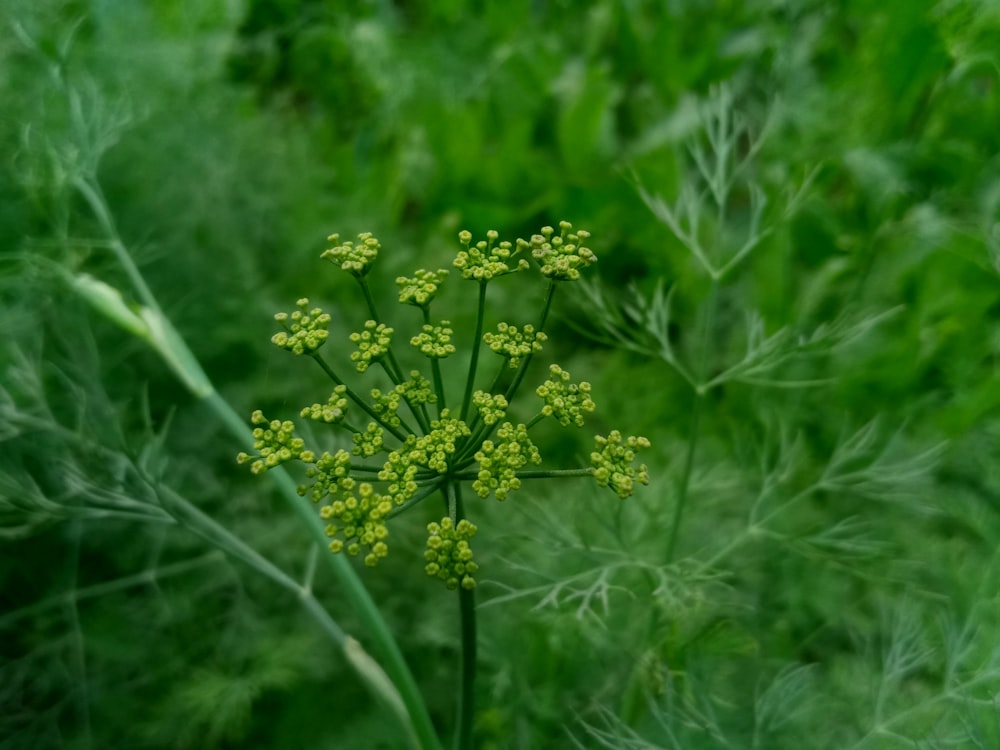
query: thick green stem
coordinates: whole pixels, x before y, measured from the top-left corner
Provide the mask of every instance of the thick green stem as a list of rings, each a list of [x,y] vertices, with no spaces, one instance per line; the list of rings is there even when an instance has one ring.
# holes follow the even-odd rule
[[[398,718],[405,729],[413,746],[422,747],[401,695],[380,665],[365,653],[362,645],[346,634],[336,621],[316,598],[309,585],[300,584],[245,542],[170,488],[161,488],[161,496],[166,506],[172,509],[178,518],[189,530],[245,562],[257,571],[297,597],[304,608],[342,651],[350,664],[378,701]]]
[[[299,597],[303,604],[312,599],[316,606],[307,608],[324,630],[338,646],[343,647],[347,635],[340,626],[316,600],[313,594],[236,535],[203,512],[177,492],[167,487],[160,487],[159,492],[164,504],[186,528],[222,550],[239,559],[281,587]]]
[[[699,431],[704,396],[695,393],[688,438],[686,454],[681,476],[679,481],[665,557],[668,564],[674,560],[681,527],[688,497],[698,443]]]
[[[98,155],[94,155],[94,165],[89,176],[75,180],[74,184],[89,206],[108,237],[117,260],[127,274],[144,305],[155,314],[154,321],[169,329],[159,342],[156,350],[170,362],[192,393],[206,404],[242,447],[252,450],[253,440],[250,429],[228,403],[217,393],[185,341],[173,330],[117,232],[112,213],[95,176]],[[387,624],[350,563],[340,555],[327,554],[323,556],[331,567],[382,661],[382,666],[403,704],[403,709],[397,714],[417,748],[437,750],[441,747],[425,704],[412,675]],[[309,501],[298,495],[295,483],[281,466],[268,472],[318,545],[325,547],[328,542],[323,523]],[[366,655],[358,654],[353,639],[348,638],[345,653],[355,666],[371,678],[376,670],[365,665]],[[74,124],[80,136],[86,124],[74,108]],[[58,81],[73,104],[77,98],[61,76]]]
[[[473,746],[473,728],[475,712],[475,682],[477,667],[477,630],[474,589],[468,590],[463,587],[458,588],[461,635],[460,678],[456,716],[456,729],[454,743],[455,750],[471,750]],[[455,525],[465,517],[460,485],[454,481],[451,485],[454,502]]]
[[[340,555],[328,554],[323,556],[341,584],[344,593],[373,643],[373,647],[381,660],[384,670],[398,691],[408,714],[421,748],[440,748],[439,743],[424,702],[414,679],[387,624],[348,560]],[[328,543],[324,524],[309,501],[298,494],[295,483],[283,467],[279,466],[267,472],[308,530],[315,543],[325,547]],[[212,410],[240,442],[251,448],[253,441],[249,429],[228,403],[214,392],[205,399]]]
[[[109,240],[111,250],[133,285],[143,305],[157,312],[162,312],[155,298],[120,238],[113,218],[99,184],[94,180],[81,177],[74,181],[75,187],[87,203]]]

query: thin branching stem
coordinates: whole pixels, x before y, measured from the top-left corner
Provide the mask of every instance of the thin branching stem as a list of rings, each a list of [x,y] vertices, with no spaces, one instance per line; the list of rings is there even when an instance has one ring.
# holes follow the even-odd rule
[[[508,388],[505,394],[506,399],[510,401],[519,388],[522,381],[533,358],[533,352],[529,352],[524,357],[511,384]],[[543,332],[548,319],[557,284],[557,282],[550,280],[547,287],[545,299],[539,321],[536,327],[536,332]]]
[[[425,704],[414,679],[388,626],[364,585],[347,559],[340,555],[327,554],[322,556],[342,585],[343,593],[354,609],[371,639],[382,666],[400,696],[420,748],[440,748],[439,742]],[[325,547],[328,542],[324,523],[314,511],[310,502],[298,494],[295,482],[283,467],[278,466],[267,472],[307,529],[316,544]],[[222,397],[213,392],[206,400],[211,409],[237,439],[245,445],[252,448],[252,437],[242,419]]]
[[[351,389],[335,372],[318,353],[314,352],[309,355],[337,385],[343,385],[346,389],[347,396],[381,426],[402,442],[406,440],[406,433],[386,421],[370,406],[368,402]]]
[[[398,700],[389,700],[388,705],[399,704],[400,710],[396,713],[407,733],[413,736],[413,745],[422,748],[439,748],[440,744],[421,694],[392,633],[364,585],[347,560],[340,556],[323,555],[342,585],[344,594],[350,602],[370,637],[382,662],[380,666],[353,647],[347,657],[362,663],[371,683],[379,683],[387,698],[389,688],[398,695]],[[249,428],[230,405],[217,393],[184,340],[179,336],[172,336],[158,351],[162,355],[197,371],[198,379],[184,378],[186,370],[178,369],[178,374],[189,387],[204,383],[205,387],[193,390],[241,445],[253,449],[253,439]],[[78,187],[108,234],[120,263],[130,276],[135,276],[134,283],[145,305],[158,313],[160,308],[115,230],[111,211],[103,195],[85,180],[78,180]],[[296,484],[282,466],[268,472],[318,545],[325,547],[328,542],[324,524],[314,511],[310,502],[298,494]],[[313,356],[335,381],[340,381],[318,356]],[[373,676],[376,669],[388,675],[388,681]]]
[[[384,358],[379,360],[383,368],[395,385],[399,385],[404,380],[402,371],[393,353],[391,347]],[[360,288],[361,287],[371,318],[377,323],[385,323],[379,314],[370,288],[365,277],[357,277]]]
[[[466,421],[471,403],[478,363],[479,354],[482,341],[485,313],[487,280],[479,280],[476,327],[472,345],[472,350],[469,368],[460,416],[461,421]]]
[[[447,408],[447,403],[443,383],[443,378],[438,357],[430,357],[433,383],[437,400],[437,405],[438,415],[440,415],[441,411]],[[423,315],[423,321],[425,325],[431,325],[429,306],[426,305],[421,308]],[[426,409],[425,405],[421,405],[422,408],[426,418]]]

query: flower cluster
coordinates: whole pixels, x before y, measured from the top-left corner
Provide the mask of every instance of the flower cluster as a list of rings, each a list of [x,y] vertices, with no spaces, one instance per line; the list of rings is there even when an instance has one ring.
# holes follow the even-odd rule
[[[353,455],[364,457],[371,457],[382,451],[384,443],[384,433],[381,427],[375,422],[371,422],[367,426],[364,432],[356,432],[352,434],[352,441],[354,444],[352,451]]]
[[[301,416],[315,421],[319,421],[329,424],[337,424],[344,421],[348,405],[347,399],[345,395],[347,388],[342,384],[336,386],[325,404],[315,403],[308,407],[303,408],[300,413]]]
[[[437,402],[437,396],[433,393],[430,381],[423,377],[417,369],[410,371],[410,379],[396,386],[393,390],[401,395],[405,400],[414,405],[423,404],[432,404]]]
[[[598,435],[595,440],[597,450],[591,453],[591,462],[595,479],[600,486],[609,486],[623,499],[629,497],[634,489],[634,483],[648,484],[649,478],[647,466],[643,464],[636,468],[633,464],[638,450],[650,446],[649,441],[644,437],[629,436],[626,440],[619,431],[614,430],[606,438]]]
[[[371,363],[379,359],[389,352],[393,330],[382,323],[377,323],[373,319],[365,322],[365,331],[353,333],[349,337],[351,342],[357,345],[358,349],[350,355],[351,360],[355,362],[358,372],[365,372]]]
[[[301,298],[296,302],[298,309],[290,314],[283,312],[278,313],[273,317],[285,330],[275,333],[271,339],[272,343],[297,355],[311,353],[318,349],[328,338],[327,328],[331,318],[329,314],[325,313],[318,307],[308,311],[309,298]]]
[[[491,426],[495,424],[503,418],[509,405],[506,398],[500,394],[490,394],[483,391],[477,391],[473,394],[472,403],[477,409],[484,424]]]
[[[255,427],[252,432],[254,440],[254,449],[258,452],[255,457],[244,452],[238,453],[237,460],[240,465],[251,461],[251,471],[255,474],[261,474],[272,468],[288,461],[299,460],[310,464],[315,458],[314,453],[305,449],[304,441],[294,436],[294,424],[290,421],[268,420],[259,409],[251,415],[251,422]]]
[[[392,508],[391,502],[378,494],[369,482],[358,484],[356,493],[348,492],[320,509],[320,517],[329,522],[325,528],[327,536],[332,538],[330,549],[334,552],[345,550],[352,556],[358,555],[363,547],[369,550],[363,561],[372,568],[388,554],[388,547],[385,541],[388,536],[385,517]]]
[[[494,246],[499,234],[494,230],[488,230],[487,240],[471,245],[472,235],[467,231],[460,232],[459,239],[465,250],[459,251],[453,265],[461,271],[463,278],[485,282],[502,275],[529,268],[528,260],[522,258],[512,265],[517,250],[509,241],[503,241]]]
[[[471,590],[477,585],[473,577],[479,566],[473,561],[473,553],[468,541],[476,534],[477,527],[467,520],[460,520],[456,526],[450,517],[444,517],[439,524],[433,522],[427,525],[428,537],[425,558],[427,562],[425,570],[429,576],[441,578],[449,589],[456,589],[461,585],[463,589]]]
[[[521,358],[542,351],[542,343],[548,338],[544,332],[536,331],[531,324],[527,324],[520,330],[515,326],[502,322],[497,325],[497,333],[487,332],[483,338],[485,343],[496,353],[507,358],[509,367],[516,368],[521,364]]]
[[[477,478],[473,483],[473,488],[480,497],[487,497],[492,490],[497,500],[503,501],[510,492],[520,488],[521,482],[516,473],[529,463],[541,464],[541,457],[537,448],[530,439],[525,425],[520,424],[515,427],[509,422],[504,422],[497,432],[497,441],[485,440],[474,458],[480,466]]]
[[[399,303],[413,305],[419,307],[426,307],[436,295],[439,288],[449,273],[448,269],[440,269],[436,271],[430,271],[423,269],[418,269],[412,277],[397,276],[396,283],[400,288],[399,297]]]
[[[570,374],[557,365],[553,363],[550,367],[550,378],[536,389],[536,394],[546,402],[541,411],[546,416],[554,416],[564,428],[572,424],[583,427],[584,421],[583,414],[593,412],[596,406],[590,396],[591,386],[586,380],[577,384],[569,383]]]
[[[374,387],[370,392],[372,409],[384,423],[394,427],[402,426],[402,420],[397,414],[402,401],[406,400],[411,406],[436,402],[436,396],[432,391],[430,382],[423,377],[418,371],[414,370],[410,372],[410,380],[400,383],[387,392]]]
[[[308,495],[312,501],[316,503],[328,496],[335,495],[339,492],[350,492],[355,486],[355,480],[350,476],[351,462],[351,456],[346,450],[339,450],[333,454],[325,451],[315,463],[306,470],[306,477],[313,480],[312,486],[304,484],[298,487],[298,493],[303,496]]]
[[[439,325],[423,324],[421,333],[411,338],[411,344],[427,357],[441,359],[455,353],[456,349],[454,345],[450,343],[453,331],[449,326],[450,321],[444,320]]]
[[[379,241],[369,232],[358,234],[358,244],[356,245],[351,241],[345,241],[341,246],[339,234],[333,234],[328,237],[328,241],[332,242],[335,246],[324,251],[321,257],[338,265],[344,270],[358,277],[366,275],[371,265],[376,258],[380,247]]]
[[[446,409],[441,412],[441,417],[431,422],[431,429],[427,434],[416,439],[410,454],[410,460],[440,474],[446,474],[449,469],[449,461],[456,451],[459,441],[472,433],[464,421],[449,416],[449,411]]]
[[[581,243],[590,237],[590,233],[583,230],[572,233],[572,224],[566,221],[559,223],[561,232],[559,236],[553,236],[555,230],[551,227],[543,227],[540,234],[533,235],[530,241],[518,240],[519,247],[524,248],[530,247],[532,256],[539,262],[543,275],[554,280],[577,280],[580,275],[580,269],[588,266],[597,261],[596,255]]]
[[[547,338],[543,328],[557,282],[576,279],[597,258],[584,244],[590,235],[563,221],[558,230],[545,226],[529,240],[502,241],[493,229],[478,243],[467,230],[458,234],[461,247],[453,263],[463,278],[479,282],[473,356],[458,358],[470,368],[460,378],[445,378],[440,360],[457,352],[449,320],[433,323],[430,309],[450,271],[421,269],[396,279],[399,303],[421,309],[410,343],[429,359],[432,381],[413,369],[406,378],[391,348],[395,330],[380,320],[368,281],[368,273],[380,250],[380,242],[369,233],[360,234],[356,243],[331,235],[332,246],[322,256],[353,276],[361,288],[370,317],[360,332],[349,335],[354,347],[349,356],[360,374],[376,362],[383,364],[381,376],[392,382],[359,392],[348,387],[316,351],[327,340],[330,316],[301,298],[294,313],[275,315],[283,330],[273,336],[273,343],[297,354],[311,354],[337,385],[326,401],[302,408],[301,417],[350,433],[349,447],[329,451],[308,451],[290,421],[267,420],[259,410],[252,417],[255,456],[241,452],[237,458],[258,474],[295,459],[305,464],[306,480],[297,491],[319,505],[331,551],[362,556],[366,565],[375,566],[388,552],[387,519],[439,493],[448,507],[448,516],[428,526],[426,572],[452,588],[473,589],[477,568],[469,542],[477,528],[464,515],[455,483],[470,481],[477,496],[504,500],[528,478],[589,475],[625,499],[638,483],[648,483],[648,468],[635,462],[637,452],[650,444],[643,437],[598,436],[590,465],[559,471],[533,469],[543,461],[528,430],[548,415],[562,426],[583,425],[585,415],[595,410],[589,382],[572,383],[569,373],[552,363],[546,380],[534,391],[543,401],[541,412],[525,425],[509,419],[508,412],[532,357],[540,352]],[[530,268],[529,253],[549,286],[544,311],[536,325],[500,322],[493,331],[483,333],[488,282]],[[488,348],[505,359],[488,388],[480,390],[480,349]],[[445,386],[463,381],[460,407],[447,403],[452,397]],[[366,423],[353,423],[346,418],[349,406],[371,417]],[[507,379],[508,367],[519,371]]]
[[[464,421],[449,416],[448,410],[442,410],[440,419],[430,422],[430,431],[420,437],[410,434],[399,448],[390,452],[384,465],[378,476],[379,480],[387,483],[386,495],[397,505],[401,505],[414,496],[418,488],[416,480],[419,470],[425,469],[438,475],[448,474],[449,463],[457,451],[460,441],[472,434]]]

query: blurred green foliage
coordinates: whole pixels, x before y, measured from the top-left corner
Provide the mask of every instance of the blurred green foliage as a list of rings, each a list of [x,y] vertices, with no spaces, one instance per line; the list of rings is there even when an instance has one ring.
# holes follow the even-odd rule
[[[604,299],[638,330],[637,304],[672,289],[668,341],[716,375],[746,351],[748,319],[801,343],[825,324],[873,325],[780,365],[781,376],[819,384],[792,389],[736,379],[710,391],[694,429],[691,388],[656,352],[594,342],[599,317],[591,297],[561,304],[551,349],[562,365],[593,382],[601,414],[652,440],[652,486],[624,503],[582,484],[474,507],[483,575],[478,747],[861,748],[998,746],[1000,484],[1000,5],[994,0],[642,0],[458,2],[291,0],[0,0],[0,568],[0,747],[399,747],[399,738],[288,596],[178,528],[142,498],[145,476],[180,490],[291,572],[307,566],[307,544],[284,507],[234,465],[236,449],[153,355],[87,311],[51,273],[52,262],[126,287],[70,179],[76,164],[99,158],[99,176],[121,234],[168,313],[227,399],[240,410],[293,411],[324,396],[324,381],[268,345],[272,313],[307,295],[334,315],[330,339],[343,342],[365,319],[353,287],[317,260],[327,234],[375,231],[386,249],[372,273],[384,290],[398,274],[448,263],[460,228],[520,237],[564,217],[592,233]],[[704,143],[702,111],[722,84],[751,134],[737,145],[749,179],[768,197],[762,219],[772,228],[745,263],[715,288],[673,232],[651,212],[640,192],[672,202],[699,178],[693,144]],[[453,603],[420,573],[421,518],[402,522],[391,558],[364,580],[385,610],[442,730],[449,728],[457,637]],[[706,214],[699,225],[714,248],[730,246],[752,222],[752,190],[737,185],[724,221]],[[663,556],[693,429],[700,433],[676,559]],[[89,131],[75,134],[57,76],[77,90]],[[494,298],[495,313],[519,325],[521,288]],[[337,587],[319,572],[316,593],[337,611]],[[549,454],[584,455],[584,441],[551,446]],[[787,197],[803,187],[801,203],[786,215]]]

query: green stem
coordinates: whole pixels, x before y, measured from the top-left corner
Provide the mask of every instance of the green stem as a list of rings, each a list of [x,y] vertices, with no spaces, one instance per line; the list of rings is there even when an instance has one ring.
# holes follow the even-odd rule
[[[689,494],[690,482],[693,472],[698,441],[701,415],[704,396],[695,392],[686,454],[681,476],[679,482],[669,536],[666,549],[666,563],[671,563],[674,558],[687,501]]]
[[[471,402],[482,339],[484,323],[487,281],[479,281],[479,288],[476,326],[469,369],[460,417],[461,421],[466,421]]]
[[[438,358],[431,358],[432,375],[433,383],[437,400],[437,411],[439,415],[447,406],[440,363]],[[429,305],[421,306],[424,325],[431,325]],[[427,415],[425,405],[421,405],[424,410],[425,419]]]
[[[407,435],[398,428],[386,422],[366,401],[357,394],[348,386],[344,382],[316,351],[308,355],[316,361],[326,374],[338,385],[344,385],[348,397],[374,420],[389,432],[402,442],[404,442]]]
[[[168,487],[162,486],[157,489],[164,505],[184,527],[216,547],[239,559],[281,587],[299,597],[304,604],[309,598],[315,602],[315,598],[309,590],[299,584],[276,565],[229,530],[207,515],[180,494]],[[316,616],[322,628],[338,646],[343,647],[347,635],[336,621],[316,602],[318,609],[310,609],[310,613]]]
[[[571,478],[588,477],[593,475],[593,468],[577,468],[575,469],[561,469],[517,471],[516,476],[522,479],[565,478]],[[470,470],[454,473],[453,478],[457,480],[473,480],[478,478],[478,470]]]
[[[524,358],[515,375],[514,379],[504,395],[509,403],[518,389],[527,371],[529,365],[533,357],[533,352],[529,352]],[[557,282],[550,280],[546,291],[546,297],[536,330],[538,332],[542,332],[547,321],[555,291]]]
[[[424,499],[440,489],[443,482],[439,480],[428,486],[401,505],[394,508],[386,514],[386,520],[390,519],[408,510],[423,501]]]
[[[429,714],[415,681],[386,622],[349,561],[341,555],[322,555],[342,586],[343,592],[355,611],[366,633],[371,637],[375,651],[379,656],[386,674],[398,690],[421,748],[441,748]],[[295,483],[284,468],[279,466],[267,472],[307,529],[315,542],[325,548],[328,543],[324,524],[308,500],[298,494]],[[249,430],[240,417],[224,399],[213,391],[205,400],[214,413],[240,442],[252,449],[253,440]]]
[[[709,363],[708,348],[718,295],[718,281],[713,277],[706,305],[705,318],[698,337],[696,353],[700,360],[697,376],[699,380],[685,378],[691,384],[693,401],[687,447],[681,475],[679,479],[669,535],[665,551],[665,560],[668,565],[674,561],[680,537],[680,531],[687,505],[700,436],[701,419],[705,400],[712,387],[705,387],[708,377]],[[638,666],[633,671],[624,695],[620,711],[621,718],[630,725],[639,720],[643,704],[642,676]],[[650,612],[646,626],[646,633],[641,643],[653,640],[661,619],[661,613],[654,607]]]
[[[95,181],[81,177],[74,180],[75,187],[84,199],[95,216],[102,229],[108,237],[111,250],[133,285],[140,299],[145,306],[157,312],[162,313],[154,296],[120,238],[112,215],[99,185]]]
[[[166,506],[173,509],[176,516],[190,531],[245,562],[257,571],[297,597],[304,608],[342,651],[350,664],[378,701],[398,718],[408,734],[411,743],[416,747],[422,747],[401,695],[380,665],[365,653],[362,645],[349,636],[316,598],[309,585],[299,584],[281,569],[223,526],[202,512],[179,494],[168,488],[161,488],[161,496]]]
[[[343,556],[329,554],[324,556],[343,588],[343,592],[355,610],[363,628],[369,635],[384,665],[384,670],[401,699],[403,706],[402,714],[396,714],[402,721],[407,732],[413,734],[415,747],[437,750],[441,747],[425,704],[412,675],[387,624],[351,564]],[[226,401],[214,389],[186,342],[179,336],[169,336],[157,350],[162,356],[171,358],[182,368],[186,368],[199,377],[180,378],[211,410],[242,446],[253,450],[253,438],[249,428]],[[167,321],[155,298],[121,240],[113,221],[113,215],[94,176],[89,179],[78,179],[73,182],[86,201],[109,238],[117,260],[130,278],[145,306]],[[268,472],[316,542],[324,548],[328,543],[324,525],[308,500],[298,495],[295,483],[281,466]],[[363,657],[358,655],[354,639],[348,639],[345,653],[354,664],[363,664]],[[64,81],[60,80],[68,95],[71,91]],[[371,678],[375,671],[369,668],[366,673]],[[205,388],[197,387],[204,380]]]
[[[464,423],[469,413],[469,408],[472,404],[472,391],[476,383],[476,371],[479,366],[479,349],[483,342],[483,321],[486,316],[486,281],[479,281],[479,300],[476,306],[476,334],[472,340],[472,357],[469,361],[469,375],[465,382],[465,394],[462,398],[462,413],[460,418]]]
[[[382,363],[383,368],[395,385],[398,385],[404,380],[401,369],[390,347],[386,357],[387,363]],[[378,313],[373,296],[365,278],[363,277],[356,277],[361,288],[370,314],[373,320],[378,324],[384,322]]]
[[[460,672],[460,682],[456,712],[457,716],[454,743],[455,750],[471,750],[473,746],[473,727],[475,711],[475,682],[477,667],[477,630],[474,589],[468,590],[460,586],[458,590],[461,633]],[[456,482],[451,482],[451,489],[454,494],[455,525],[465,517],[460,485]]]

